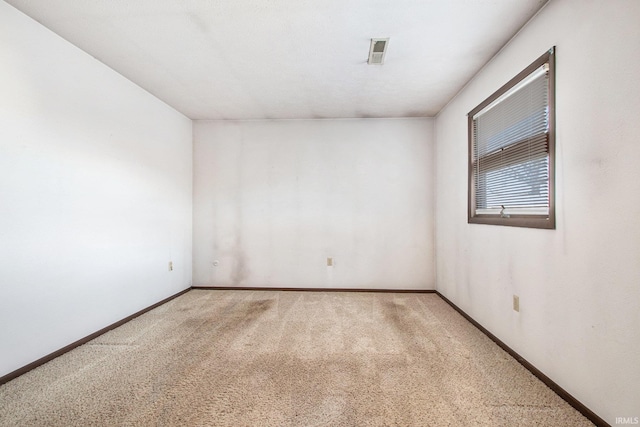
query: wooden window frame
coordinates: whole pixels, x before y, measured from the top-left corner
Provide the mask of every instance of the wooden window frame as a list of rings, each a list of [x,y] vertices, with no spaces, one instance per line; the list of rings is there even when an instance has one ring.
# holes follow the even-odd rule
[[[555,229],[555,101],[555,47],[553,47],[481,103],[468,114],[468,223],[547,229]],[[474,163],[474,147],[473,134],[474,116],[528,76],[544,64],[548,64],[549,86],[548,100],[549,116],[548,121],[549,129],[548,133],[549,185],[548,193],[549,199],[548,215],[512,215],[506,217],[490,214],[480,214],[476,213]]]

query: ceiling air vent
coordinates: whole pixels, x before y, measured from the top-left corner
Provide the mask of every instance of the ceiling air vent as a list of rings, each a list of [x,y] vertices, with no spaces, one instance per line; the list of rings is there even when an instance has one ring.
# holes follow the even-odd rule
[[[371,41],[369,56],[368,60],[368,64],[373,65],[381,65],[384,63],[384,59],[386,52],[389,40],[389,38],[372,38]]]

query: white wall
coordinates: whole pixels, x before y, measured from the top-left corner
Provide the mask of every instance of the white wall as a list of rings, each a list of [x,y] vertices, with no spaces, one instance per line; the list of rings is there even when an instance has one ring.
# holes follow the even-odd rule
[[[6,374],[179,291],[190,286],[191,277],[192,122],[113,71],[5,3],[0,1],[0,189],[0,376]],[[175,270],[168,272],[168,261],[173,260]]]
[[[640,176],[638,172],[640,121],[640,2],[633,0],[553,0],[506,46],[438,116],[436,122],[437,201],[436,205],[437,289],[566,390],[613,425],[616,417],[640,416],[640,219]],[[554,44],[557,48],[557,230],[541,230],[467,224],[467,113]],[[521,313],[512,312],[512,294],[520,295]]]
[[[288,287],[434,289],[433,190],[434,180],[432,119],[350,119],[346,120],[290,120],[278,121],[194,122],[194,285]],[[335,266],[327,267],[327,256],[334,259]],[[220,265],[211,265],[217,259]]]

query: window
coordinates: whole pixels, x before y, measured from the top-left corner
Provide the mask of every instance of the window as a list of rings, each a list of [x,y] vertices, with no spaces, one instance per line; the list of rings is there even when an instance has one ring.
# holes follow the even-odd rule
[[[469,138],[469,202],[468,223],[475,223],[551,229],[555,228],[554,177],[555,126],[554,121],[554,48],[552,48],[468,114]]]

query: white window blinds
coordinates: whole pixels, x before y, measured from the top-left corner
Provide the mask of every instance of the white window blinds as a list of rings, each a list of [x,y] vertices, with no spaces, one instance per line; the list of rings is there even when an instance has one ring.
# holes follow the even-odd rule
[[[531,68],[512,85],[494,99],[470,113],[470,190],[473,194],[470,198],[470,217],[483,215],[504,218],[528,215],[549,218],[551,199],[550,141],[550,62],[538,60],[535,67]]]

